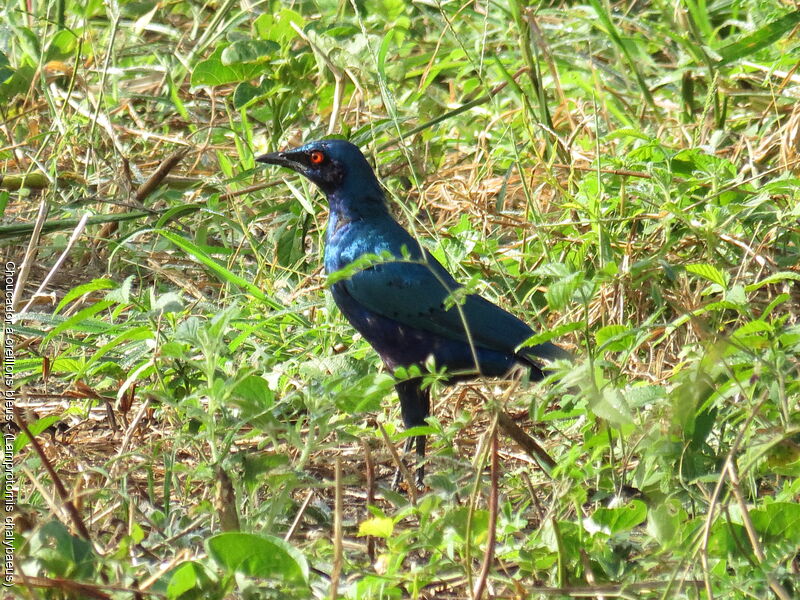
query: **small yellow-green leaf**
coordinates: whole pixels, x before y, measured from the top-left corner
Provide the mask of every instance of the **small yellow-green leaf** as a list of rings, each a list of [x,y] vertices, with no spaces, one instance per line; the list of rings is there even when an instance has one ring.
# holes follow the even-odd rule
[[[372,536],[384,538],[388,538],[393,534],[394,524],[393,519],[386,517],[375,517],[362,522],[360,523],[358,535],[361,536]]]

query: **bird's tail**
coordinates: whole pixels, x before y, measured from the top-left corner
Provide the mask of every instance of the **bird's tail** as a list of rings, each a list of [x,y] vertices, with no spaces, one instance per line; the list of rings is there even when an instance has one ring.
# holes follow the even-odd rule
[[[524,364],[531,367],[531,379],[538,380],[544,378],[543,366],[545,367],[546,363],[558,360],[573,360],[572,354],[559,346],[550,342],[546,342],[538,345],[521,348],[516,354],[519,361]]]

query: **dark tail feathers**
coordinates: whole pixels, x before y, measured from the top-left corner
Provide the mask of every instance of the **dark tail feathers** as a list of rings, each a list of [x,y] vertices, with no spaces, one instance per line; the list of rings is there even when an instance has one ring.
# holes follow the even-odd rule
[[[544,378],[543,366],[544,368],[547,362],[558,360],[573,360],[572,354],[559,346],[550,342],[545,343],[520,349],[516,354],[517,357],[520,362],[531,367],[531,380],[539,380]]]

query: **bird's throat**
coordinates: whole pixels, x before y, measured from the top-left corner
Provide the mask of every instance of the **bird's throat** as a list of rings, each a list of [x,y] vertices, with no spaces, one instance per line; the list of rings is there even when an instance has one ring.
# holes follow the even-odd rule
[[[364,188],[353,190],[352,186],[327,194],[332,220],[335,216],[338,221],[349,222],[389,214],[382,191],[378,188],[374,189],[368,183]]]

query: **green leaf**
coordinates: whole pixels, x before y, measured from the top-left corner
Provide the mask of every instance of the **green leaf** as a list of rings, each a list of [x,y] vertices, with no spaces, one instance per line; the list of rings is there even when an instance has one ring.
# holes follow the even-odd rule
[[[14,69],[12,68],[7,57],[5,53],[0,52],[0,83],[4,83],[8,81],[14,73]]]
[[[394,529],[394,520],[388,517],[375,517],[360,523],[358,533],[359,536],[373,536],[387,539],[392,536]]]
[[[127,329],[107,343],[103,345],[94,352],[91,357],[77,373],[77,377],[83,376],[95,364],[111,351],[122,346],[124,342],[130,342],[128,341],[138,342],[154,338],[155,334],[149,326],[142,326],[133,328]]]
[[[284,183],[289,189],[292,194],[305,211],[310,215],[314,215],[315,211],[312,204],[309,201],[304,193],[296,187],[291,184],[287,179]]]
[[[237,383],[234,388],[233,394],[246,401],[259,404],[266,409],[273,404],[274,399],[274,395],[267,382],[264,378],[257,375],[249,375]]]
[[[715,64],[721,66],[741,58],[748,56],[780,39],[800,22],[800,10],[796,10],[760,28],[754,32],[716,51],[721,59]]]
[[[29,556],[35,557],[41,568],[51,576],[58,577],[70,577],[80,579],[89,579],[97,576],[96,568],[100,558],[94,553],[91,543],[81,538],[72,535],[63,524],[56,520],[52,520],[37,528],[28,541]]]
[[[269,387],[267,381],[257,375],[248,375],[234,384],[229,402],[240,410],[239,417],[255,429],[267,431],[276,425],[276,420],[270,409],[275,405],[275,394]]]
[[[106,294],[105,299],[120,304],[128,304],[130,301],[131,290],[135,276],[130,274],[123,282],[120,286]]]
[[[720,286],[720,287],[724,289],[726,285],[726,278],[724,273],[715,266],[705,263],[695,264],[686,265],[685,269],[688,272],[694,274]]]
[[[48,61],[57,60],[62,61],[71,57],[74,53],[80,39],[71,31],[67,29],[62,29],[53,36],[48,46],[46,54]]]
[[[265,294],[256,286],[235,274],[220,264],[194,243],[168,230],[158,229],[153,231],[164,237],[196,259],[212,271],[224,282],[230,283],[245,290],[262,302],[276,310],[284,310],[283,306],[278,302]],[[296,319],[305,324],[299,316],[295,315]]]
[[[754,291],[764,286],[778,283],[786,281],[791,281],[800,282],[800,274],[786,271],[776,273],[772,274],[756,283],[746,286],[745,289],[748,293]]]
[[[767,347],[769,343],[769,336],[773,334],[774,329],[772,325],[761,320],[755,320],[746,323],[734,331],[731,335],[731,341],[738,345],[753,349]]]
[[[663,503],[649,509],[647,528],[649,534],[664,548],[671,546],[675,543],[680,541],[680,526],[685,520],[687,515],[677,499],[669,499]]]
[[[181,564],[173,570],[167,586],[166,594],[168,599],[173,600],[201,600],[207,597],[206,592],[211,589],[213,584],[204,567],[201,563],[194,561],[189,561]]]
[[[595,333],[595,339],[598,346],[602,350],[615,352],[627,350],[633,341],[633,336],[629,327],[622,325],[609,325],[602,328]]]
[[[221,63],[225,66],[233,66],[242,63],[249,63],[261,61],[277,54],[280,52],[280,47],[276,42],[265,40],[241,40],[235,42],[223,50],[220,56]]]
[[[252,105],[268,96],[275,86],[274,82],[268,79],[264,79],[257,87],[249,82],[242,82],[235,88],[233,96],[234,107],[238,110]]]
[[[178,312],[182,310],[184,305],[183,300],[178,292],[171,291],[156,296],[155,290],[151,290],[150,309],[150,313],[154,315],[160,315],[173,312]]]
[[[731,555],[742,556],[742,551],[744,551],[748,557],[752,557],[752,550],[748,543],[743,545],[742,541],[747,539],[747,534],[745,528],[741,525],[737,523],[726,522],[722,519],[717,519],[711,527],[711,534],[709,538],[708,549],[709,556],[724,559]]]
[[[210,86],[216,86],[253,80],[259,76],[266,70],[267,66],[260,63],[238,63],[227,65],[223,64],[221,57],[226,48],[220,47],[207,59],[197,64],[192,72],[191,81],[191,87]]]
[[[551,340],[560,338],[572,332],[581,330],[585,327],[583,323],[577,321],[575,322],[559,325],[551,329],[546,329],[532,336],[523,342],[517,349],[538,345],[547,342]]]
[[[562,309],[569,303],[572,298],[574,293],[578,290],[584,281],[582,274],[575,272],[550,284],[545,294],[546,299],[550,308],[557,311]]]
[[[6,68],[2,72],[5,78],[0,85],[0,99],[9,100],[18,94],[26,94],[38,74],[38,70],[29,65],[22,65],[13,71],[10,77]],[[33,227],[32,223],[23,223],[14,225],[24,231]],[[9,228],[13,230],[13,227],[7,225],[1,228],[0,232],[4,233],[5,228]],[[79,219],[75,218],[73,222],[77,223]],[[0,235],[0,237],[7,237],[7,235]]]
[[[37,436],[53,425],[61,420],[62,415],[56,414],[52,414],[41,418],[27,425],[32,435]],[[14,453],[16,454],[26,446],[29,442],[29,438],[24,432],[20,432],[14,440]]]
[[[68,292],[53,312],[53,314],[57,314],[68,304],[74,300],[93,291],[109,289],[115,288],[118,285],[114,281],[107,279],[94,279],[91,282],[77,286]]]
[[[800,504],[787,502],[774,502],[749,512],[757,532],[766,537],[784,539],[795,542],[798,540],[798,531],[800,531]]]
[[[633,418],[622,391],[610,386],[606,386],[596,400],[589,403],[591,411],[597,416],[606,420],[615,425],[621,425],[633,423]]]
[[[628,531],[645,521],[647,517],[647,506],[640,500],[634,500],[625,506],[617,508],[598,508],[591,517],[591,520],[598,526],[612,534]]]
[[[39,64],[41,57],[41,41],[39,35],[27,27],[17,27],[15,31],[17,35],[16,39],[28,60],[34,64]]]
[[[260,16],[254,21],[253,26],[256,33],[261,39],[273,41],[288,49],[291,42],[298,37],[297,33],[291,25],[293,23],[301,29],[305,27],[306,23],[305,19],[298,13],[288,8],[284,8],[276,15],[269,13],[265,13]]]
[[[303,554],[282,539],[272,536],[233,532],[217,534],[207,539],[205,545],[210,557],[228,571],[252,577],[285,581],[291,583],[308,583],[309,567]]]
[[[57,335],[87,321],[96,314],[111,307],[114,303],[107,300],[103,300],[89,306],[81,310],[71,317],[65,320],[56,326],[46,335],[42,341],[42,346],[44,346]]]
[[[446,514],[442,519],[442,526],[453,531],[462,541],[467,540],[467,535],[469,532],[471,543],[478,544],[484,543],[488,535],[489,512],[485,510],[474,510],[470,518],[468,507],[460,507]]]
[[[743,307],[747,304],[747,299],[744,286],[738,284],[734,284],[724,292],[724,300]]]

